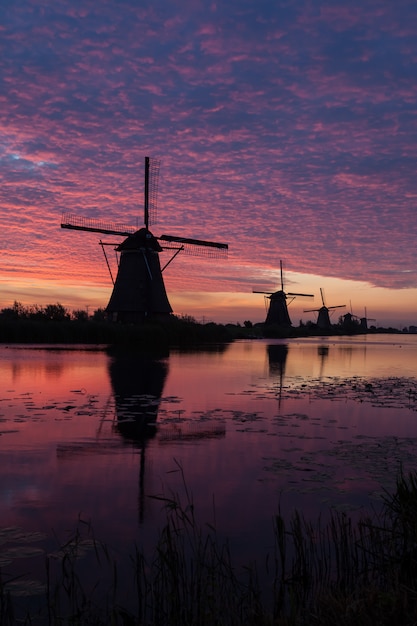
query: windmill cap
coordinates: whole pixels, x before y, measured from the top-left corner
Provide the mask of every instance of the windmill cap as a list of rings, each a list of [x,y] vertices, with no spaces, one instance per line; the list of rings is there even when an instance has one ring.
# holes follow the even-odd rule
[[[145,248],[153,250],[160,253],[162,249],[156,238],[150,231],[145,228],[142,228],[130,235],[117,247],[117,251],[132,250],[136,250],[141,248]]]

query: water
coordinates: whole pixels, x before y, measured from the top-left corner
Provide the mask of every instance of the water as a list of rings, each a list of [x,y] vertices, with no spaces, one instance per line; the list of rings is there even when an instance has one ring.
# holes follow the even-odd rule
[[[90,523],[97,538],[111,546],[117,555],[128,555],[133,544],[151,546],[164,521],[164,504],[161,498],[179,497],[183,503],[192,499],[199,520],[216,524],[220,537],[230,538],[233,551],[242,562],[263,558],[272,545],[272,517],[279,508],[288,517],[296,507],[308,517],[326,516],[332,509],[343,509],[354,515],[379,506],[384,490],[392,491],[400,466],[406,471],[417,469],[417,335],[370,336],[292,340],[238,341],[231,345],[186,353],[177,351],[155,356],[109,354],[104,348],[52,346],[4,346],[0,348],[0,466],[0,540],[3,544],[0,567],[19,572],[19,557],[33,563],[42,551],[52,552],[70,537],[80,520]],[[27,546],[34,549],[31,561]]]

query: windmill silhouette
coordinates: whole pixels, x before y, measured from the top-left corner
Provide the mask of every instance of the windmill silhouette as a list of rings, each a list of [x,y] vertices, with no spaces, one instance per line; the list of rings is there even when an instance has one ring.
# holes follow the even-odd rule
[[[363,317],[353,314],[352,310],[352,306],[350,303],[350,312],[346,313],[343,317],[343,327],[347,330],[356,330],[363,333],[368,331],[368,321],[376,321],[375,318],[368,318],[367,313],[366,306],[365,309],[365,316]]]
[[[323,290],[324,289],[320,288],[320,292],[322,301],[322,306],[318,309],[314,309],[304,310],[304,312],[314,312],[312,311],[318,312],[317,322],[317,326],[322,329],[331,329],[330,314],[329,312],[337,308],[342,308],[347,305],[337,305],[328,307],[325,303]]]
[[[266,325],[271,325],[273,324],[282,327],[291,327],[292,323],[288,311],[288,306],[297,296],[306,297],[314,297],[314,294],[285,293],[284,289],[283,272],[282,260],[280,260],[280,270],[281,290],[274,292],[269,292],[253,290],[253,293],[263,293],[270,301],[265,322]],[[287,304],[287,295],[290,299]]]
[[[363,329],[360,324],[360,319],[357,315],[353,314],[352,305],[350,301],[350,311],[344,314],[341,321],[343,330],[350,334],[352,333],[363,332]]]
[[[105,223],[98,219],[81,217],[70,214],[63,214],[61,222],[62,228],[121,236],[125,238],[120,244],[108,243],[100,241],[113,284],[113,290],[106,308],[107,317],[114,321],[134,323],[143,321],[148,317],[166,319],[173,312],[166,291],[162,273],[165,269],[181,251],[190,254],[212,257],[227,256],[228,244],[168,235],[153,236],[148,226],[156,222],[157,195],[160,161],[145,156],[144,207],[144,226],[140,228],[113,223]],[[105,250],[105,245],[112,245],[120,254],[116,279],[114,280]],[[161,269],[159,254],[164,250],[172,250],[172,256]]]
[[[363,330],[368,330],[368,321],[376,321],[376,319],[374,318],[368,318],[367,315],[367,310],[365,306],[365,316],[360,318],[360,324]]]

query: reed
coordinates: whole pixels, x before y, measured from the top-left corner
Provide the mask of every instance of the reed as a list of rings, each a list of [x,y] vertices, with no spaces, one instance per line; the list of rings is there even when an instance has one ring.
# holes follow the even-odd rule
[[[12,600],[5,577],[0,577],[0,625],[23,624],[70,625],[79,624],[138,626],[213,626],[286,626],[321,625],[362,626],[417,623],[417,476],[400,474],[394,495],[385,494],[381,513],[361,518],[356,524],[345,513],[334,513],[328,522],[310,522],[297,512],[287,522],[279,512],[273,520],[274,549],[266,558],[266,573],[258,571],[259,565],[235,566],[228,542],[220,540],[214,523],[199,524],[191,497],[185,486],[185,503],[177,494],[158,498],[165,512],[164,524],[153,547],[148,550],[135,545],[130,557],[131,575],[128,581],[121,579],[117,563],[110,549],[95,539],[90,526],[82,523],[73,536],[58,552],[47,557],[44,605],[36,612],[25,612]],[[96,566],[95,578],[85,563],[87,555]],[[128,605],[121,600],[127,593],[129,597]]]

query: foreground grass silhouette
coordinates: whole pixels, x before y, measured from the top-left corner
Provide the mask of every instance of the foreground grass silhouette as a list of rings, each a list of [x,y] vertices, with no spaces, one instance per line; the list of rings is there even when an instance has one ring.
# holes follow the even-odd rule
[[[268,588],[261,588],[256,565],[234,566],[228,545],[219,541],[215,526],[197,523],[193,502],[185,487],[186,501],[182,504],[179,497],[160,498],[165,510],[165,523],[151,551],[134,547],[130,556],[132,570],[128,606],[120,603],[121,587],[126,594],[126,582],[119,581],[117,567],[108,548],[92,537],[90,527],[78,528],[72,539],[61,548],[59,557],[47,555],[44,592],[36,610],[23,609],[11,592],[12,583],[2,571],[0,582],[0,624],[9,626],[17,624],[79,625],[196,626],[228,625],[287,626],[311,625],[334,626],[403,625],[416,623],[417,617],[417,475],[398,476],[395,494],[385,494],[381,513],[355,523],[345,514],[334,513],[327,524],[309,522],[296,512],[287,524],[278,512],[273,521],[275,547],[266,564],[269,581]],[[83,559],[87,545],[96,561],[98,578],[109,581],[104,596],[98,580],[85,582]]]

